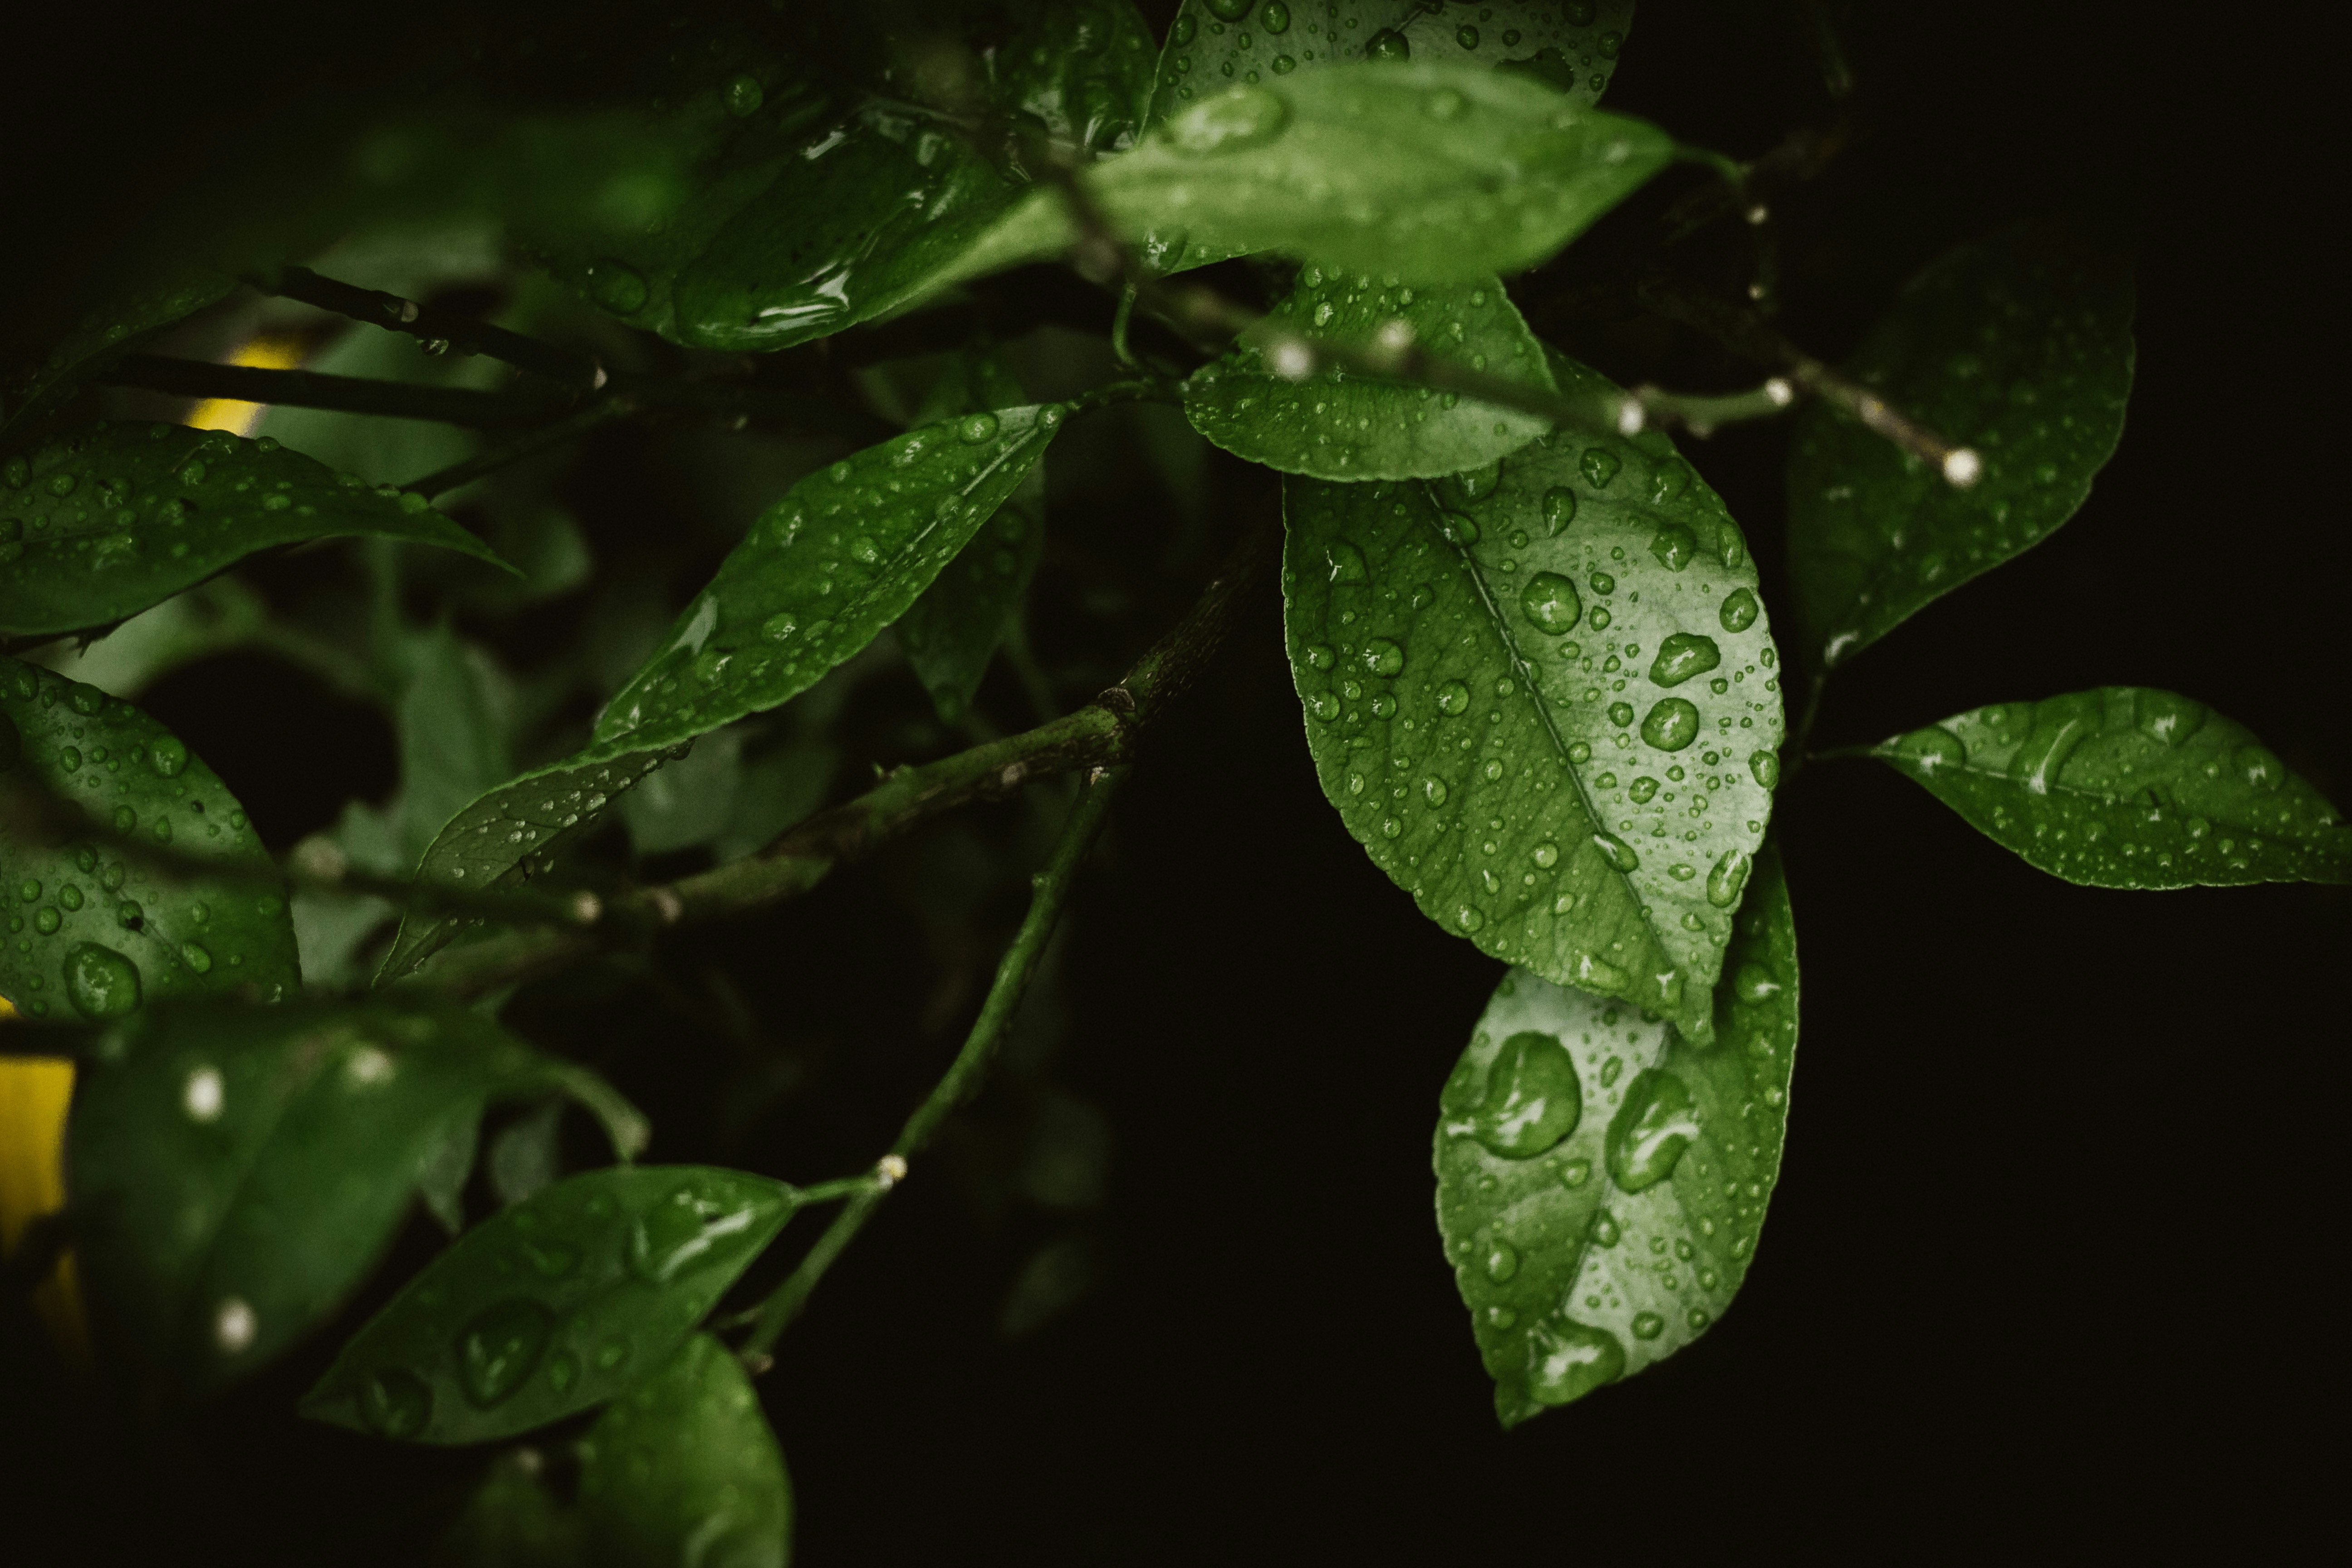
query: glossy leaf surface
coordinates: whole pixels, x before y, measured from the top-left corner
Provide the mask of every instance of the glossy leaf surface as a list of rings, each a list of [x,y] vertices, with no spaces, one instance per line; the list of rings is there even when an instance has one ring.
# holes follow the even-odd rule
[[[1973,447],[1982,462],[1981,478],[1965,490],[1822,403],[1799,414],[1788,473],[1796,612],[1809,649],[1832,667],[1865,647],[1934,600],[2042,541],[2076,511],[2119,439],[2133,369],[2133,282],[2127,265],[2052,235],[2028,231],[1963,247],[1943,258],[1913,280],[1844,369],[1948,440]]]
[[[625,752],[597,762],[574,757],[532,771],[488,791],[457,812],[435,836],[416,869],[417,882],[472,889],[517,886],[530,881],[535,868],[551,865],[554,856],[597,826],[618,799],[669,759],[668,752]],[[404,917],[399,932],[378,969],[376,984],[387,984],[409,975],[463,931],[482,924],[479,917],[413,911]]]
[[[1888,741],[1874,752],[1961,814],[1972,826],[2039,868],[2073,882],[2106,888],[2164,889],[2282,881],[2352,882],[2352,835],[2326,798],[2240,725],[2192,700],[2155,689],[2109,687],[2043,700],[1985,707]]]
[[[420,1183],[449,1185],[444,1166],[454,1142],[470,1152],[473,1129],[490,1100],[568,1087],[582,1071],[540,1057],[470,1010],[299,1002],[267,1010],[215,1004],[158,1009],[127,1021],[100,1039],[70,1121],[69,1173],[78,1213],[77,1244],[96,1295],[111,1321],[152,1365],[190,1392],[204,1393],[257,1370],[296,1342],[342,1302],[387,1244]]]
[[[299,989],[299,974],[284,888],[243,810],[210,768],[168,731],[131,705],[46,670],[0,657],[0,809],[8,819],[0,833],[0,894],[5,894],[7,930],[0,947],[0,994],[33,1018],[105,1020],[163,998],[234,993],[276,1002]],[[153,862],[110,839],[118,833],[242,873],[219,879],[163,876]]]
[[[1163,271],[1192,261],[1265,250],[1413,284],[1465,283],[1521,270],[1549,258],[1654,174],[1672,157],[1672,139],[1648,123],[1584,107],[1524,75],[1451,63],[1365,61],[1227,90],[1182,110],[1127,153],[1087,170],[1085,183],[1105,216],[1126,235],[1154,235],[1146,256]],[[972,247],[940,282],[1057,255],[1076,237],[1066,205],[1055,192],[1039,192]]]
[[[320,538],[366,534],[441,545],[492,562],[498,557],[470,533],[413,494],[383,494],[275,443],[161,423],[90,425],[32,452],[0,461],[0,632],[21,635],[62,632],[104,626],[138,613],[264,548]]]
[[[1542,419],[1444,393],[1332,369],[1298,381],[1275,374],[1257,347],[1244,345],[1197,373],[1185,383],[1185,413],[1204,437],[1237,455],[1288,473],[1338,480],[1435,478],[1483,466],[1526,446],[1550,426]],[[1414,341],[1436,353],[1548,391],[1557,391],[1543,351],[1496,279],[1434,288],[1391,287],[1371,277],[1339,274],[1310,264],[1295,291],[1272,312],[1276,321],[1305,332],[1345,342],[1370,343],[1390,323],[1402,319],[1412,328]]]
[[[793,1498],[783,1458],[742,1364],[724,1344],[705,1332],[693,1335],[663,1369],[610,1407],[583,1439],[580,1500],[596,1562],[618,1568],[660,1568],[688,1562],[718,1568],[782,1568],[789,1561]]]
[[[944,721],[954,722],[968,710],[1012,617],[1017,615],[1045,549],[1045,469],[1034,465],[991,520],[897,624],[900,646]],[[918,422],[927,423],[1020,405],[1025,396],[1000,352],[955,356],[919,409]]]
[[[303,1401],[304,1415],[386,1436],[432,1444],[467,1444],[510,1436],[615,1398],[672,1356],[717,1300],[783,1226],[797,1204],[795,1188],[747,1173],[703,1166],[605,1168],[558,1182],[470,1229],[346,1343],[336,1363]]]
[[[898,619],[1013,492],[1042,455],[1067,413],[1064,405],[1009,408],[924,427],[855,455],[800,482],[762,514],[675,626],[663,650],[632,678],[600,715],[587,761],[671,746],[751,713],[777,706],[801,692]]]
[[[1702,1040],[1737,899],[1769,816],[1782,724],[1776,658],[1743,539],[1717,498],[1660,436],[1598,437],[1560,433],[1488,470],[1435,485],[1285,483],[1286,633],[1319,780],[1352,833],[1430,917],[1488,952],[1552,980],[1660,1009]],[[1571,391],[1603,386],[1591,372],[1555,358],[1555,375]]]
[[[1776,850],[1760,853],[1727,958],[1731,980],[1716,996],[1716,1044],[1696,1047],[1654,1016],[1550,984],[1521,969],[1503,980],[1444,1091],[1434,1152],[1439,1227],[1507,1427],[1642,1369],[1691,1342],[1723,1314],[1743,1282],[1779,1173],[1798,1024],[1798,967],[1790,908]]]

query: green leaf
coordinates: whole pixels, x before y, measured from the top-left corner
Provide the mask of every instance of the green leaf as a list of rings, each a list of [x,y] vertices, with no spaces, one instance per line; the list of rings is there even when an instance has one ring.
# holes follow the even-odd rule
[[[1743,1281],[1779,1173],[1798,1024],[1798,965],[1790,905],[1777,849],[1768,843],[1741,910],[1728,957],[1733,981],[1716,997],[1716,1045],[1697,1047],[1653,1016],[1555,986],[1521,969],[1503,980],[1443,1093],[1434,1150],[1439,1227],[1507,1427],[1647,1366],[1691,1342],[1725,1312]]]
[[[0,441],[26,431],[57,409],[89,379],[164,329],[226,297],[237,287],[233,272],[185,255],[141,257],[138,275],[111,289],[104,306],[79,321],[38,364],[26,368],[0,398]]]
[[[1145,254],[1163,272],[1204,258],[1266,251],[1421,285],[1462,282],[1520,271],[1550,257],[1664,166],[1674,153],[1672,139],[1648,123],[1590,109],[1523,75],[1447,62],[1363,62],[1231,89],[1192,105],[1148,135],[1133,153],[1097,164],[1082,177],[1108,220],[1128,236],[1155,235]],[[1041,190],[1008,215],[932,286],[1064,253],[1078,236],[1061,195]]]
[[[1479,468],[1526,446],[1550,426],[1539,418],[1423,387],[1381,381],[1336,368],[1299,380],[1276,374],[1256,347],[1244,344],[1194,374],[1185,384],[1185,412],[1201,434],[1234,454],[1284,471],[1338,480],[1434,478]],[[1388,322],[1402,320],[1412,327],[1415,341],[1440,353],[1550,393],[1557,390],[1545,353],[1496,279],[1429,289],[1387,286],[1370,277],[1341,275],[1309,265],[1296,289],[1271,314],[1279,325],[1342,341],[1370,342]]]
[[[1312,0],[1302,0],[1295,18],[1290,5],[1277,0],[1259,10],[1227,0],[1183,0],[1159,58],[1149,125],[1156,126],[1196,100],[1231,87],[1257,85],[1329,65],[1364,59],[1374,38],[1381,39],[1374,58],[1450,61],[1505,68],[1541,81],[1585,105],[1596,104],[1612,71],[1633,11],[1633,0],[1604,0],[1599,4],[1506,4],[1483,8],[1480,17],[1413,0],[1372,0],[1349,6],[1343,29],[1339,17],[1319,16]],[[1196,267],[1239,253],[1196,242],[1184,249],[1179,266]],[[1165,246],[1146,241],[1155,255]]]
[[[300,978],[283,885],[241,807],[208,766],[169,731],[129,703],[16,660],[0,658],[0,890],[6,902],[9,935],[0,945],[0,994],[27,1016],[106,1019],[165,998],[233,993],[275,1002],[298,991]],[[78,804],[97,827],[140,837],[237,874],[217,878],[163,875],[153,862],[84,828],[67,803]]]
[[[2325,796],[2239,725],[2190,699],[2156,689],[2109,687],[2027,703],[1992,704],[1891,740],[1872,751],[1960,813],[1971,825],[2036,868],[2069,881],[2096,887],[2150,889],[2283,881],[2352,882],[2352,834]]]
[[[488,548],[416,496],[379,492],[277,444],[170,425],[100,422],[0,465],[0,633],[30,636],[100,627],[136,614],[265,548],[325,538],[369,534],[436,544],[496,563]]]
[[[1853,656],[1934,600],[2041,542],[2076,511],[2119,439],[2134,364],[2132,279],[2128,265],[2057,234],[2025,230],[1954,250],[1915,279],[1844,369],[1947,439],[1974,448],[1983,468],[1971,488],[1956,489],[1941,475],[1822,403],[1799,415],[1788,476],[1795,611],[1808,648],[1829,668]]]
[[[570,1087],[582,1072],[541,1058],[471,1010],[299,1002],[262,1010],[212,1002],[153,1010],[118,1025],[99,1041],[69,1121],[69,1185],[75,1196],[78,1251],[108,1318],[149,1363],[191,1393],[205,1393],[262,1367],[336,1309],[387,1244],[420,1183],[448,1185],[451,1144],[466,1143],[489,1100]]]
[[[305,1415],[398,1439],[446,1446],[509,1436],[615,1398],[664,1363],[795,1211],[797,1190],[755,1175],[705,1166],[606,1168],[559,1182],[475,1226],[417,1276],[344,1346],[335,1363],[303,1400]]]
[[[739,1568],[782,1568],[789,1559],[793,1515],[792,1489],[784,1461],[743,1366],[724,1344],[708,1334],[696,1334],[656,1375],[613,1405],[583,1439],[580,1499],[597,1561],[622,1568],[661,1568],[688,1562]]]
[[[919,429],[855,455],[800,482],[763,514],[678,621],[663,650],[631,679],[598,718],[590,758],[670,746],[796,696],[897,620],[1007,499],[1041,458],[1069,408],[1051,404],[998,410]]]
[[[943,721],[955,722],[969,710],[1007,626],[1021,606],[1045,551],[1045,473],[1042,462],[1033,468],[991,520],[897,624],[899,643]],[[1019,405],[1025,396],[1000,350],[953,355],[919,409],[918,422],[930,422]]]
[[[1491,953],[1553,980],[1659,1009],[1703,1041],[1733,907],[1769,818],[1783,723],[1774,650],[1746,545],[1718,499],[1654,431],[1633,438],[1557,434],[1488,469],[1442,483],[1330,485],[1295,478],[1285,481],[1286,633],[1319,780],[1351,832],[1430,917]],[[1606,395],[1601,377],[1555,356],[1562,390]]]
[[[525,773],[488,792],[460,808],[434,837],[415,871],[418,884],[473,889],[519,887],[530,881],[538,868],[551,867],[556,855],[593,830],[616,800],[672,757],[670,751],[624,751],[595,760],[585,752]],[[379,966],[374,984],[384,987],[413,973],[460,932],[482,925],[480,917],[414,911],[404,915],[393,946]]]
[[[734,350],[782,348],[889,314],[935,290],[938,278],[1020,197],[1027,183],[1017,148],[983,154],[943,118],[916,108],[906,63],[879,59],[845,68],[837,61],[773,59],[729,75],[706,59],[679,62],[691,79],[665,85],[664,133],[696,161],[684,209],[661,230],[540,235],[535,244],[559,275],[613,313],[690,345]],[[1083,155],[1131,145],[1152,68],[1150,34],[1128,0],[1070,5],[1027,0],[1004,8],[1003,23],[971,37],[989,73],[980,87],[992,108]],[[871,18],[840,7],[858,29],[871,29]]]

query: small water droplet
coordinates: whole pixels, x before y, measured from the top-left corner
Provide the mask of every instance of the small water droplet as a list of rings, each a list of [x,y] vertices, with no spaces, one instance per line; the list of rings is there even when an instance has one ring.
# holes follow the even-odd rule
[[[1377,676],[1394,677],[1405,668],[1406,656],[1397,644],[1382,639],[1372,639],[1366,644],[1361,657],[1364,666]]]
[[[1542,512],[1547,536],[1557,537],[1573,522],[1577,510],[1577,499],[1574,491],[1565,487],[1553,487],[1546,490],[1542,499]]]
[[[1580,468],[1586,480],[1596,489],[1605,489],[1622,468],[1622,459],[1603,447],[1586,447],[1580,460]]]
[[[619,315],[632,315],[644,308],[649,297],[649,287],[644,275],[625,262],[608,258],[591,263],[586,271],[587,290],[592,300],[605,310]]]
[[[1406,60],[1411,55],[1410,44],[1403,35],[1393,28],[1383,27],[1372,35],[1366,42],[1364,58],[1379,60]]]
[[[1422,791],[1426,801],[1433,807],[1443,806],[1449,795],[1448,787],[1444,781],[1433,776],[1423,780]]]
[[[747,117],[755,113],[761,108],[764,100],[763,89],[757,79],[747,74],[735,77],[727,84],[724,94],[726,105],[730,112],[739,117]]]
[[[1654,1340],[1660,1336],[1664,1326],[1664,1319],[1660,1313],[1645,1310],[1635,1315],[1631,1321],[1630,1329],[1635,1338],[1645,1341]]]
[[[1691,530],[1678,523],[1666,523],[1659,526],[1649,544],[1650,552],[1663,564],[1675,572],[1683,571],[1696,553],[1697,541]]]
[[[1780,771],[1777,752],[1768,750],[1759,750],[1751,753],[1748,762],[1749,771],[1758,784],[1768,790],[1776,789]]]
[[[1435,702],[1441,712],[1450,716],[1458,716],[1465,712],[1469,704],[1470,695],[1465,685],[1458,680],[1449,680],[1441,685],[1435,695]]]
[[[1724,598],[1719,608],[1719,623],[1725,630],[1735,633],[1746,631],[1758,618],[1761,609],[1756,596],[1748,588],[1737,588]]]
[[[469,1321],[459,1335],[457,1347],[460,1384],[469,1401],[480,1408],[491,1408],[517,1393],[537,1367],[548,1345],[554,1323],[553,1312],[537,1301],[516,1298],[490,1306]]]
[[[1514,1277],[1519,1269],[1520,1258],[1517,1249],[1507,1241],[1495,1240],[1487,1250],[1484,1262],[1485,1272],[1489,1279],[1496,1283],[1506,1282]]]
[[[957,431],[959,438],[968,444],[978,445],[994,437],[1002,426],[997,416],[991,412],[978,412],[968,416],[958,423]]]
[[[1244,86],[1197,103],[1167,123],[1164,132],[1177,151],[1194,156],[1208,156],[1235,152],[1269,142],[1281,132],[1288,118],[1288,107],[1279,95],[1265,88]]]

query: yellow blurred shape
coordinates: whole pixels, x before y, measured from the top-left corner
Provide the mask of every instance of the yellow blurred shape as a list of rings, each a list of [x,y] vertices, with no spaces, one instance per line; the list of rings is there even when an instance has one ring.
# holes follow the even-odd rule
[[[297,369],[308,355],[313,341],[306,335],[292,333],[265,333],[255,336],[233,353],[226,363],[241,367],[270,369]],[[201,401],[190,412],[184,423],[190,428],[226,431],[241,437],[250,435],[268,405],[216,398]]]
[[[0,1056],[0,1258],[13,1252],[26,1227],[37,1219],[62,1209],[65,1198],[62,1157],[65,1123],[74,1082],[74,1064],[66,1058]],[[78,1361],[87,1357],[88,1342],[74,1258],[68,1250],[34,1293],[35,1304],[57,1342]],[[0,1026],[15,1016],[13,1008],[0,997]]]

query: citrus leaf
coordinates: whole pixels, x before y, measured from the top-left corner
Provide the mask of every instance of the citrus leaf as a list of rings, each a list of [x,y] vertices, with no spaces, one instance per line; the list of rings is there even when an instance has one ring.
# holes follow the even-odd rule
[[[131,705],[46,670],[0,657],[0,887],[7,906],[8,933],[0,945],[0,994],[31,1017],[107,1019],[163,998],[233,993],[275,1002],[299,989],[299,962],[283,886],[243,810],[209,767],[168,731]],[[154,862],[110,842],[108,832],[140,837],[237,874],[218,879],[162,874]],[[89,829],[74,818],[73,804],[89,815]]]
[[[1743,1281],[1779,1173],[1798,1024],[1798,966],[1791,914],[1777,848],[1769,843],[1759,854],[1727,956],[1733,980],[1715,998],[1715,1045],[1697,1047],[1654,1016],[1553,985],[1521,968],[1503,980],[1443,1093],[1434,1150],[1439,1226],[1506,1427],[1652,1364],[1694,1341],[1726,1310]]]
[[[783,1458],[742,1364],[719,1340],[701,1332],[689,1339],[658,1373],[610,1407],[583,1439],[579,1500],[598,1561],[617,1566],[708,1563],[731,1568],[782,1568],[789,1559],[793,1516],[792,1489]]]
[[[298,1002],[265,1010],[211,1002],[151,1010],[116,1026],[99,1040],[70,1121],[69,1179],[77,1211],[77,1247],[108,1320],[145,1362],[191,1394],[208,1392],[259,1369],[334,1310],[389,1243],[413,1194],[428,1182],[451,1188],[451,1147],[470,1147],[480,1115],[491,1100],[570,1089],[585,1070],[541,1058],[481,1016],[462,1008]]]
[[[464,806],[435,835],[415,871],[419,885],[474,890],[520,886],[530,880],[536,868],[551,867],[554,856],[594,828],[617,799],[671,757],[669,751],[625,752],[593,761],[581,754],[528,773],[488,791]],[[482,925],[480,917],[411,911],[404,915],[394,942],[379,966],[374,984],[385,986],[411,974],[462,931]]]
[[[797,695],[898,619],[1008,498],[1042,456],[1069,410],[1062,404],[1002,409],[919,429],[855,455],[800,482],[764,512],[677,622],[663,651],[638,671],[600,714],[586,762],[671,746]]]
[[[0,464],[0,633],[31,636],[87,629],[123,620],[266,548],[322,538],[369,535],[436,544],[500,564],[493,551],[414,494],[379,492],[273,442],[163,424],[100,422]]]
[[[1523,75],[1449,62],[1361,62],[1229,89],[1192,105],[1147,135],[1133,152],[1092,166],[1081,178],[1106,218],[1127,236],[1152,236],[1145,257],[1163,272],[1204,259],[1265,251],[1424,286],[1517,272],[1548,258],[1664,167],[1675,153],[1671,138],[1648,123],[1588,108]],[[1061,194],[1041,190],[1024,201],[930,282],[932,287],[1065,252],[1078,236]]]
[[[1873,752],[1923,785],[1990,838],[2049,874],[2085,886],[2150,889],[2283,881],[2352,882],[2352,834],[2323,794],[2286,766],[2245,728],[2188,698],[2156,689],[2113,687],[1971,710],[1882,743]]]
[[[344,1345],[334,1364],[302,1401],[305,1415],[394,1438],[432,1444],[464,1444],[511,1436],[615,1398],[662,1365],[794,1212],[799,1194],[788,1185],[740,1172],[687,1166],[607,1168],[557,1182],[473,1227],[417,1276]]]
[[[1852,657],[1933,601],[2046,538],[2076,511],[2119,439],[2134,364],[2132,279],[2128,266],[2054,233],[2021,231],[1952,251],[1913,279],[1844,370],[1947,439],[1976,450],[1982,475],[1965,489],[1822,402],[1799,414],[1788,469],[1795,611],[1808,648],[1830,668]]]
[[[1509,69],[1542,81],[1585,105],[1596,104],[1614,67],[1633,11],[1633,0],[1563,4],[1511,0],[1470,14],[1425,5],[1422,0],[1378,0],[1349,5],[1344,14],[1305,0],[1295,7],[1280,0],[1257,6],[1234,0],[1182,0],[1159,58],[1148,124],[1155,127],[1197,100],[1234,86],[1252,86],[1368,57],[1470,63]],[[1194,242],[1172,265],[1195,268],[1241,252]],[[1168,242],[1156,237],[1145,242],[1148,253],[1163,255]]]
[[[1399,384],[1333,368],[1299,380],[1275,374],[1257,347],[1243,343],[1185,382],[1185,412],[1197,430],[1219,447],[1282,471],[1340,480],[1433,478],[1481,467],[1528,445],[1550,426],[1539,418],[1420,386]],[[1402,321],[1431,351],[1549,392],[1557,391],[1542,349],[1496,279],[1433,288],[1385,285],[1370,277],[1344,275],[1309,265],[1294,291],[1270,315],[1277,324],[1341,341],[1370,342],[1391,322]]]
[[[1661,1010],[1702,1040],[1733,908],[1769,817],[1783,724],[1776,658],[1744,540],[1717,499],[1659,434],[1633,437],[1554,435],[1483,472],[1432,485],[1285,482],[1286,632],[1317,770],[1326,793],[1373,859],[1445,929],[1548,978]],[[1607,395],[1601,377],[1557,355],[1552,367],[1564,390]]]

